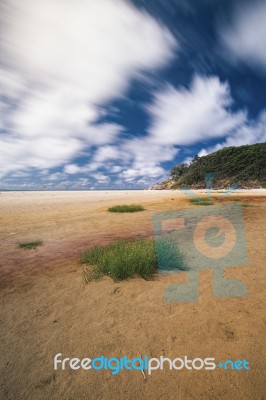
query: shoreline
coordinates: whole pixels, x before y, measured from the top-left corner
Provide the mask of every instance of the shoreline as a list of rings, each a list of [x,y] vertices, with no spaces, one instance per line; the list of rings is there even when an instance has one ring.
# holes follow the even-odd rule
[[[163,192],[172,193],[184,193],[188,191],[207,193],[211,192],[217,193],[221,192],[222,193],[228,192],[233,193],[255,193],[266,194],[266,188],[257,188],[249,189],[251,188],[245,189],[241,188],[232,190],[228,188],[229,189],[204,189],[206,188],[200,189],[191,189],[189,188],[184,190],[180,189],[118,189],[120,190],[112,189],[106,189],[94,190],[84,189],[78,190],[80,189],[74,190],[4,190],[0,190],[0,194],[9,193],[41,193],[45,194],[54,193],[66,193],[64,194],[71,193],[154,193],[152,194],[159,193],[165,193]]]

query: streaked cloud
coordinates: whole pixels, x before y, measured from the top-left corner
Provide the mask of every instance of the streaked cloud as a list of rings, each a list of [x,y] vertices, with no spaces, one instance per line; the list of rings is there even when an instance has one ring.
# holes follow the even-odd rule
[[[233,134],[229,136],[222,142],[216,144],[216,145],[201,149],[198,156],[203,156],[218,150],[224,147],[234,146],[238,146],[257,143],[266,142],[266,110],[263,110],[256,120],[247,122],[237,129]]]
[[[2,0],[0,4],[0,53],[0,177],[4,177],[7,187],[21,183],[21,187],[41,186],[64,188],[121,186],[145,187],[166,177],[174,163],[190,160],[197,152],[202,155],[226,146],[248,144],[266,140],[266,119],[265,103],[261,88],[266,68],[266,31],[264,21],[266,17],[266,1],[244,2],[240,8],[237,1],[214,8],[207,2],[192,5],[184,0],[167,5],[161,0],[143,3],[137,9],[130,0],[45,0]],[[228,21],[217,28],[216,21]]]
[[[245,122],[246,118],[246,113],[242,111],[236,112],[231,111],[230,107],[233,101],[231,97],[229,85],[220,81],[218,77],[204,77],[196,75],[193,80],[189,88],[182,87],[176,88],[169,85],[161,91],[155,94],[154,102],[147,107],[152,119],[149,132],[155,143],[175,145],[187,145],[214,138],[218,138],[228,135]]]
[[[259,68],[266,72],[266,53],[265,49],[266,37],[266,1],[253,1],[248,3],[242,3],[234,11],[232,20],[230,24],[224,24],[220,29],[220,35],[223,43],[227,51],[229,50],[232,59],[242,61],[254,67]]]
[[[133,78],[139,78],[147,72],[163,66],[170,60],[177,47],[177,42],[168,30],[148,14],[133,7],[129,2],[120,0],[103,0],[99,1],[79,0],[74,2],[54,0],[27,0],[20,2],[13,0],[2,0],[0,7],[0,22],[2,27],[0,35],[0,49],[3,62],[1,68],[0,90],[2,100],[0,107],[2,122],[0,140],[1,155],[0,160],[0,174],[3,176],[11,171],[52,168],[66,164],[76,157],[83,154],[92,146],[99,146],[114,142],[124,129],[115,123],[98,123],[101,113],[100,105],[115,98],[123,96]]]

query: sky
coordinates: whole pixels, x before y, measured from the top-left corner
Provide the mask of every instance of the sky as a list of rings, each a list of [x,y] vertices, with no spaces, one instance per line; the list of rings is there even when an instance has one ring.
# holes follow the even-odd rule
[[[202,156],[227,146],[238,146],[266,141],[266,0],[92,0],[0,0],[0,189],[98,189],[142,189],[166,179],[174,165],[184,162],[189,163],[196,154]]]

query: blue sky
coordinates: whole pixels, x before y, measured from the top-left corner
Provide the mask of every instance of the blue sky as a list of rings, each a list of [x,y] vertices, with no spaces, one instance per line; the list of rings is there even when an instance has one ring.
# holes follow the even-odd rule
[[[123,0],[78,0],[71,2],[64,0],[2,0],[0,6],[0,114],[0,189],[41,189],[45,186],[52,189],[65,189],[146,188],[166,178],[174,164],[188,162],[197,154],[204,155],[226,146],[249,144],[266,141],[266,106],[265,102],[266,80],[266,1],[218,0],[136,0],[131,2]]]

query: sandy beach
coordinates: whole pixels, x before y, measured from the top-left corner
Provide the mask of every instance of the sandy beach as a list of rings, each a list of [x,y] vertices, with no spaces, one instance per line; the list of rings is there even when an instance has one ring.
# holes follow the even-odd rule
[[[215,298],[212,292],[212,271],[200,271],[199,301],[190,303],[166,302],[163,296],[164,289],[171,284],[186,282],[187,273],[165,275],[157,274],[149,281],[137,278],[115,283],[108,277],[84,286],[82,282],[82,268],[79,262],[80,252],[96,244],[105,244],[122,237],[153,236],[152,215],[160,211],[171,211],[192,207],[187,196],[179,191],[152,191],[4,192],[0,194],[0,224],[1,323],[0,398],[5,400],[86,399],[96,400],[123,399],[176,399],[189,400],[221,399],[265,400],[265,330],[266,190],[238,191],[223,201],[230,202],[230,197],[240,197],[242,202],[254,205],[243,209],[244,221],[249,260],[247,265],[229,268],[225,272],[226,277],[239,279],[247,286],[248,294],[242,298]],[[157,370],[145,380],[141,371],[123,371],[113,376],[110,371],[53,370],[53,358],[59,352],[65,357],[118,357],[163,356],[171,358],[182,356],[222,359],[247,359],[251,367],[249,371],[226,371],[219,369],[212,371],[181,371]],[[131,214],[108,213],[107,209],[112,205],[138,203],[144,205],[145,211]],[[17,243],[38,239],[43,240],[43,246],[33,250],[21,250]],[[218,198],[223,194],[218,191],[212,195]],[[200,195],[206,195],[206,191],[200,191]]]

